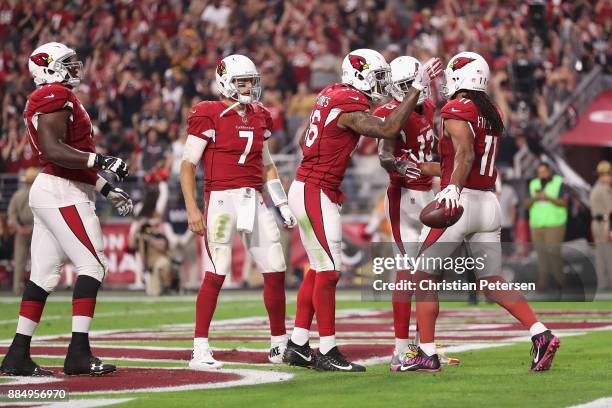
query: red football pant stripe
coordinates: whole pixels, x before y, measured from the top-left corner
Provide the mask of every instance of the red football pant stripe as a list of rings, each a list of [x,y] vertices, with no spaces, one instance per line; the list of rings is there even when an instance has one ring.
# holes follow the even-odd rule
[[[21,300],[19,315],[37,323],[39,323],[45,304],[45,303],[37,301],[31,301]]]
[[[416,310],[418,325],[418,330],[421,343],[430,343],[434,342],[436,321],[438,316],[439,310],[438,294],[436,290],[421,290],[421,281],[431,281],[435,282],[438,280],[432,275],[421,271],[417,271],[414,276],[414,280],[417,286],[416,293]],[[424,286],[428,287],[429,285]]]
[[[321,202],[321,188],[305,183],[304,186],[304,204],[306,212],[311,224],[316,237],[319,242],[329,257],[335,269],[339,268],[340,266],[333,263],[334,260],[331,253],[327,240],[325,232]]]
[[[271,336],[278,336],[286,334],[286,324],[285,326],[286,308],[285,281],[285,272],[270,272],[268,273],[263,273],[264,287],[263,293],[264,303],[269,317]]]
[[[418,255],[420,255],[427,249],[437,241],[442,235],[445,232],[446,228],[431,228],[422,245],[419,251]]]
[[[402,189],[399,187],[389,186],[387,191],[387,195],[389,207],[388,212],[389,210],[390,223],[392,234],[395,242],[399,249],[402,254],[406,254],[401,236],[400,224],[401,226],[400,213],[400,206]]]
[[[320,336],[331,336],[335,334],[335,300],[336,286],[339,279],[340,273],[336,271],[321,271],[316,273],[313,295],[313,302],[316,314],[318,331]]]
[[[70,229],[77,238],[92,254],[96,259],[100,265],[104,266],[103,265],[98,256],[94,246],[91,241],[88,235],[81,218],[75,205],[59,208],[59,210],[66,223]]]
[[[205,227],[204,230],[204,242],[206,251],[210,260],[214,267],[216,273],[216,269],[209,247],[208,242],[207,231],[207,227]],[[207,226],[208,220],[207,216],[208,214],[208,209],[209,205],[208,205],[210,197],[210,192],[205,192],[205,205],[203,217],[205,221],[205,222]]]
[[[393,311],[394,329],[395,337],[399,339],[409,339],[409,328],[411,313],[411,299],[414,292],[407,290],[395,290],[392,295],[392,303]],[[409,270],[398,270],[396,277],[396,284],[403,280],[404,281],[412,281],[413,275]]]
[[[204,279],[198,293],[196,304],[196,313],[195,336],[197,338],[208,338],[210,324],[216,307],[218,296],[224,281],[226,275],[219,275],[212,272],[206,272]]]
[[[306,273],[298,291],[297,298],[295,326],[303,329],[310,330],[315,311],[313,303],[313,294],[315,282],[316,271],[309,269]]]
[[[488,298],[504,308],[518,320],[528,329],[538,321],[538,320],[533,310],[520,291],[512,290],[494,290],[484,289],[483,292],[487,298]],[[482,278],[482,279],[492,283],[496,282],[503,283],[507,282],[500,276],[491,276],[493,277]]]

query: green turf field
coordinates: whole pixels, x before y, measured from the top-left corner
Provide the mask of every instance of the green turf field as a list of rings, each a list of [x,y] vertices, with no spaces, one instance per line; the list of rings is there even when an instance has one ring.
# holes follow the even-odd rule
[[[106,383],[114,379],[78,377],[79,384],[68,384],[67,388],[81,390],[71,392],[70,399],[105,399],[116,406],[144,407],[195,406],[215,407],[240,406],[309,406],[386,406],[400,404],[404,406],[525,406],[552,407],[569,406],[612,396],[612,302],[572,303],[536,303],[533,308],[542,313],[542,320],[556,328],[562,344],[550,372],[528,373],[530,343],[524,330],[512,329],[513,320],[498,307],[482,303],[475,307],[456,302],[442,304],[438,333],[447,347],[444,353],[461,358],[461,365],[445,367],[441,373],[389,373],[387,348],[393,343],[388,303],[359,301],[358,293],[342,293],[338,306],[339,343],[345,344],[346,355],[368,362],[368,370],[365,374],[319,373],[310,370],[264,364],[268,344],[264,307],[256,292],[228,292],[221,295],[210,340],[218,359],[228,355],[226,366],[237,378],[247,372],[258,383],[259,373],[272,383],[224,387],[223,381],[210,377],[187,378],[175,392],[162,389],[177,377],[169,368],[182,368],[176,372],[188,377],[194,373],[184,369],[189,357],[194,316],[194,297],[151,299],[137,297],[105,294],[99,299],[92,331],[94,350],[102,358],[119,366],[114,385]],[[41,322],[33,345],[49,346],[32,353],[41,365],[60,366],[63,362],[61,347],[70,331],[71,309],[69,298],[53,295],[48,302]],[[0,301],[0,339],[5,350],[13,335],[19,304],[18,299],[4,296]],[[130,376],[131,367],[139,367],[150,378],[151,386],[142,374]],[[0,395],[11,386],[6,377],[0,377]],[[294,316],[293,292],[289,295],[288,316]],[[165,371],[147,371],[144,367],[166,367]],[[226,388],[198,389],[212,384]],[[138,392],[133,391],[153,386],[159,389]],[[467,345],[478,349],[462,351]],[[143,351],[157,354],[140,356]],[[467,335],[460,329],[468,327]]]

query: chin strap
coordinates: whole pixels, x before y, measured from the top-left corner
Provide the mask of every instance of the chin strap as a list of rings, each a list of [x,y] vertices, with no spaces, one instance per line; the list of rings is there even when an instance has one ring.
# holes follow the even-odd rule
[[[236,107],[236,106],[240,105],[240,102],[238,101],[236,102],[224,110],[219,116],[219,117],[223,117],[224,115],[225,114]]]

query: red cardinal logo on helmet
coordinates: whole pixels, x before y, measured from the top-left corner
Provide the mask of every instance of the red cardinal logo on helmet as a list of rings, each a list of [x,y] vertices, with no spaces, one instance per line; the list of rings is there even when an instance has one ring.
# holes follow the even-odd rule
[[[40,53],[33,55],[30,57],[31,61],[40,66],[48,67],[50,62],[54,61],[53,60],[47,53]]]
[[[450,68],[454,71],[463,67],[469,63],[476,60],[474,58],[464,57],[459,57],[457,58],[451,62]]]
[[[359,55],[349,55],[349,60],[353,68],[360,72],[361,72],[366,69],[369,69],[369,66],[364,57]]]
[[[223,75],[227,74],[227,69],[224,61],[220,61],[218,65],[217,66],[216,71],[219,76],[223,76]]]

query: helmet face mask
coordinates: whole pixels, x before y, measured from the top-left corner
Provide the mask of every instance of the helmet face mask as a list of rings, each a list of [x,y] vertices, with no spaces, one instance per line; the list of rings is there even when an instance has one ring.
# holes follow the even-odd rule
[[[383,68],[378,70],[372,71],[368,73],[368,76],[373,77],[373,79],[365,79],[369,82],[373,83],[373,86],[369,92],[364,91],[364,93],[374,100],[378,100],[383,98],[388,95],[388,87],[391,82],[391,73],[389,68]]]
[[[261,77],[258,75],[244,75],[234,76],[231,85],[235,90],[235,94],[230,97],[233,99],[244,104],[249,104],[258,101],[261,95]]]
[[[82,61],[77,61],[72,58],[68,58],[68,61],[58,61],[62,66],[65,71],[65,83],[72,85],[78,85],[82,81],[83,77],[83,65]]]

